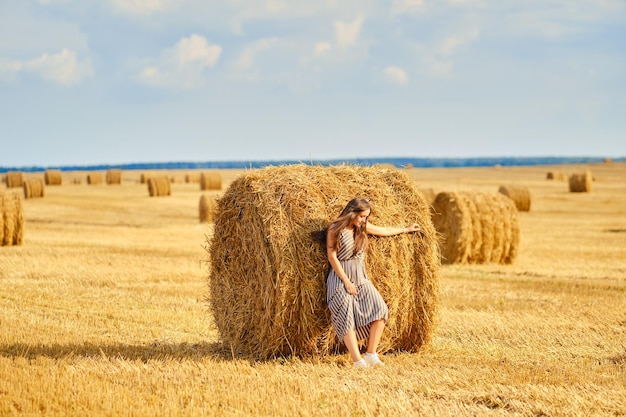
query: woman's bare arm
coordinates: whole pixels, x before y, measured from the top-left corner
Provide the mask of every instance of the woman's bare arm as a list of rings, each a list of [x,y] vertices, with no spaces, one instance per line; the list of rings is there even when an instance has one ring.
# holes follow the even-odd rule
[[[373,235],[380,236],[392,236],[400,234],[407,233],[416,232],[421,230],[420,226],[416,223],[410,224],[406,226],[398,227],[392,227],[388,226],[386,227],[382,226],[378,226],[368,222],[366,225],[366,233]]]

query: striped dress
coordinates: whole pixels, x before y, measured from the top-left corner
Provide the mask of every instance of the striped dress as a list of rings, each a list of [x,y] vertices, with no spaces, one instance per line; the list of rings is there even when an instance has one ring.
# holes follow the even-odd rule
[[[369,326],[371,322],[381,319],[388,320],[388,307],[378,291],[368,278],[365,267],[365,256],[362,250],[353,255],[354,247],[354,239],[352,231],[344,229],[339,236],[339,247],[337,255],[339,261],[350,280],[356,287],[357,291],[356,295],[349,295],[342,281],[331,266],[327,279],[327,301],[331,315],[331,322],[339,339],[343,344],[343,339],[347,332],[352,329],[356,330],[357,340],[366,340],[369,335]]]

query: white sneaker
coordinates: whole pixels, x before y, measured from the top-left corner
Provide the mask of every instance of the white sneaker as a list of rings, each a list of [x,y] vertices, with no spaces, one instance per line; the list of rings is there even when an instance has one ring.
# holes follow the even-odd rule
[[[365,353],[362,360],[364,360],[367,365],[370,366],[384,366],[384,364],[379,358],[377,353],[369,354],[370,353]]]
[[[353,362],[353,366],[358,367],[367,367],[368,365],[364,360],[362,357],[359,361]]]

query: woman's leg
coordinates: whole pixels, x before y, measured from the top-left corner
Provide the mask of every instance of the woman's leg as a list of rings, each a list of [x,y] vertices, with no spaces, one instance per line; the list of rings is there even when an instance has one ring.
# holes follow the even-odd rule
[[[346,334],[343,339],[353,361],[356,362],[360,360],[361,356],[359,348],[355,330],[349,330]]]
[[[379,344],[385,325],[385,319],[378,319],[380,320],[373,321],[370,325],[370,332],[367,345],[367,353],[371,354],[376,353],[378,344]]]

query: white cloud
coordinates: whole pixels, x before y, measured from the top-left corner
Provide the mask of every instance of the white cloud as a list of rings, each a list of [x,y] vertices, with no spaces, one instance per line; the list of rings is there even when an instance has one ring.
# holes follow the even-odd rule
[[[332,47],[331,43],[325,42],[320,42],[315,44],[314,49],[314,54],[317,55],[321,55],[325,53],[331,49]]]
[[[265,39],[261,39],[250,44],[243,48],[232,65],[234,71],[233,76],[238,79],[249,82],[254,82],[259,80],[259,69],[257,63],[257,59],[259,55],[267,51],[279,42],[279,39],[275,38],[269,38]]]
[[[45,80],[66,86],[69,86],[80,83],[85,78],[94,74],[91,63],[87,60],[79,61],[75,52],[64,48],[61,52],[54,54],[45,53],[36,58],[24,61],[0,61],[0,75],[4,78],[12,78],[17,76],[21,73],[28,73],[36,75]]]
[[[361,31],[362,25],[364,21],[363,16],[358,16],[354,21],[350,22],[346,22],[336,21],[334,25],[335,25],[335,32],[337,45],[340,47],[345,47],[354,45],[357,41]]]
[[[479,30],[475,29],[471,30],[462,34],[454,35],[450,36],[444,39],[440,47],[440,53],[444,55],[452,55],[456,52],[459,47],[466,45],[478,39],[479,35]]]
[[[158,60],[145,66],[138,74],[140,80],[147,84],[159,87],[182,89],[188,89],[205,86],[206,80],[206,71],[214,67],[221,56],[222,48],[218,45],[209,44],[204,37],[195,34],[181,39],[174,47],[164,50]]]
[[[408,83],[409,79],[408,75],[405,70],[399,67],[389,66],[384,69],[384,72],[390,82],[400,85],[405,85]]]

